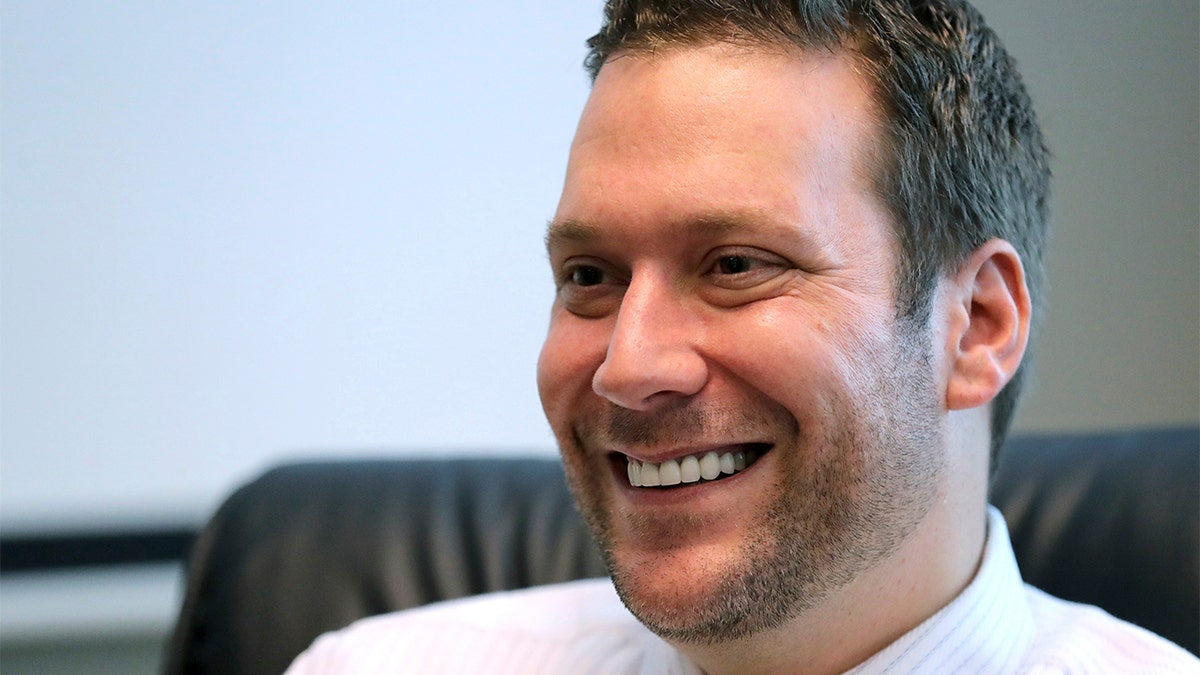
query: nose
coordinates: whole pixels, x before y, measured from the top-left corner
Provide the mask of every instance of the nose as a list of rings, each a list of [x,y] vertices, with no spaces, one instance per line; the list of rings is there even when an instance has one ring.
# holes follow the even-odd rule
[[[678,398],[693,395],[702,389],[708,378],[708,366],[703,355],[697,348],[701,338],[701,324],[668,282],[644,277],[632,280],[623,297],[604,360],[593,375],[593,391],[617,405],[632,410],[649,410]]]

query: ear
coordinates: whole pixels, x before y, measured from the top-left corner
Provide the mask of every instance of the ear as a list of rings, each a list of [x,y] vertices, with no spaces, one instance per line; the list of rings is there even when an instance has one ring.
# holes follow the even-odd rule
[[[992,239],[976,249],[950,281],[951,317],[946,345],[950,358],[947,389],[947,407],[953,411],[981,406],[991,401],[1013,376],[1022,361],[1029,337],[1031,305],[1022,262],[1017,252],[1006,240]]]

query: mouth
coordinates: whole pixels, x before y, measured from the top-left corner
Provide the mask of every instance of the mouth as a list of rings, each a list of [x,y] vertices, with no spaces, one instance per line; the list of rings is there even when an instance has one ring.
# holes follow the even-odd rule
[[[750,467],[772,447],[767,443],[751,443],[732,447],[725,451],[709,451],[666,460],[657,463],[640,461],[624,455],[619,455],[614,459],[625,460],[629,485],[635,488],[667,488],[718,481],[731,477]]]

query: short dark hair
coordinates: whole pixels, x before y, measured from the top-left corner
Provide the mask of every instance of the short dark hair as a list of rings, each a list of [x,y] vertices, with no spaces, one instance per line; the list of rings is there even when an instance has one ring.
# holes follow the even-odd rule
[[[604,63],[616,55],[723,42],[746,46],[842,50],[854,56],[873,86],[880,109],[885,146],[876,159],[876,187],[896,221],[901,248],[900,271],[896,282],[897,316],[913,325],[926,326],[939,275],[957,269],[981,245],[993,237],[1009,241],[1021,256],[1034,309],[1034,326],[1041,311],[1044,289],[1043,251],[1047,234],[1049,183],[1048,153],[1029,98],[1015,64],[977,10],[960,0],[607,0],[602,30],[589,40],[585,66],[594,80]],[[1028,365],[1028,358],[992,403],[992,465],[1008,431]]]

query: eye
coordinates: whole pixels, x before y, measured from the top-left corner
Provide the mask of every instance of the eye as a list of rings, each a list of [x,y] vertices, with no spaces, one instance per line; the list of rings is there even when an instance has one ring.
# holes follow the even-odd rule
[[[731,275],[744,273],[749,271],[752,267],[754,263],[753,259],[748,256],[742,255],[727,255],[720,258],[717,263],[717,269],[722,274]]]
[[[581,265],[569,270],[569,278],[570,282],[578,286],[585,287],[594,286],[603,283],[605,279],[604,271],[595,266],[589,265]]]
[[[719,288],[735,290],[750,289],[777,278],[796,267],[778,255],[759,249],[738,247],[721,249],[710,255],[709,262],[705,265],[706,273],[713,285]]]
[[[569,311],[579,316],[594,318],[608,315],[619,306],[627,281],[611,266],[603,261],[588,257],[567,260],[563,263],[558,274],[558,297],[563,306]]]

